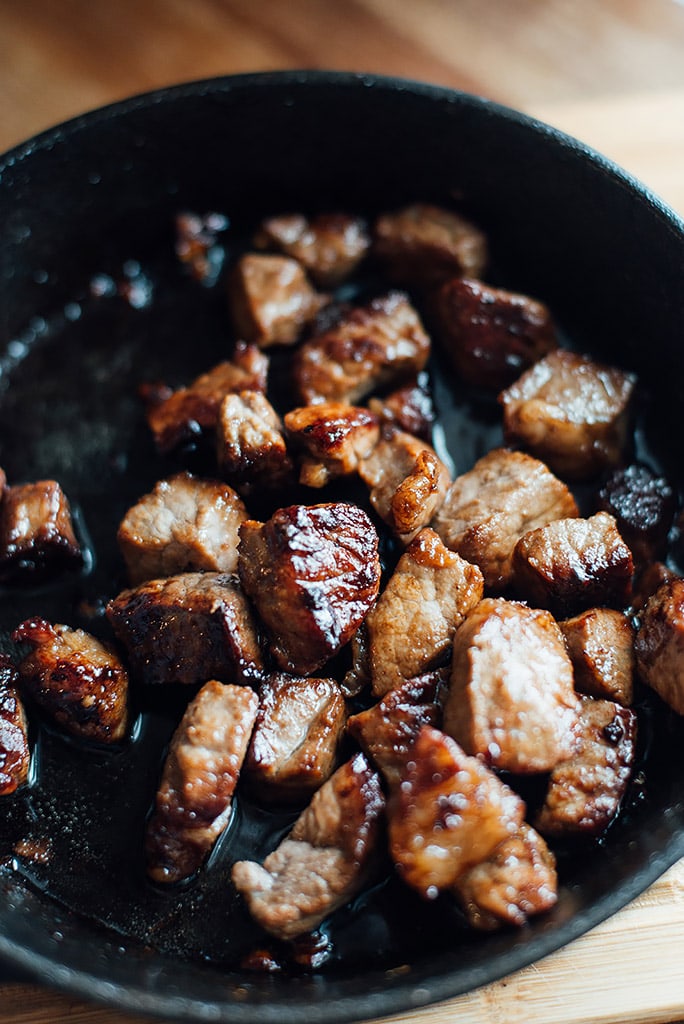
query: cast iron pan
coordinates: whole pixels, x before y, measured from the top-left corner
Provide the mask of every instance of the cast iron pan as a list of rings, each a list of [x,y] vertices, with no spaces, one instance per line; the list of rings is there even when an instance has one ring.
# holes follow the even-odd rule
[[[429,86],[354,74],[288,73],[223,79],[163,90],[85,116],[29,142],[0,160],[0,458],[10,482],[57,477],[72,500],[90,557],[84,570],[37,587],[7,587],[0,596],[1,643],[23,617],[39,614],[108,635],[101,609],[124,582],[113,533],[122,513],[159,478],[196,456],[163,459],[153,451],[136,391],[141,380],[187,381],[228,354],[231,341],[223,287],[205,288],[184,274],[173,252],[173,217],[179,210],[220,211],[232,222],[223,240],[230,259],[260,215],[285,210],[346,209],[370,214],[416,198],[455,205],[486,227],[492,243],[492,278],[549,302],[569,343],[638,372],[642,381],[636,452],[681,486],[682,433],[677,419],[684,382],[683,224],[655,198],[599,156],[560,133],[487,101]],[[158,892],[145,881],[140,854],[144,820],[154,793],[163,749],[188,697],[171,691],[134,694],[136,725],[132,738],[115,752],[83,747],[33,716],[34,778],[29,787],[0,807],[0,954],[11,968],[88,998],[168,1016],[258,1024],[360,1019],[410,1009],[472,989],[528,964],[581,934],[628,902],[684,853],[682,725],[653,698],[641,697],[640,769],[620,819],[599,844],[560,852],[561,894],[556,909],[526,927],[485,936],[472,934],[446,900],[427,905],[392,881],[381,881],[329,923],[330,957],[319,969],[256,974],[240,966],[245,953],[264,942],[230,888],[229,869],[236,857],[264,854],[293,819],[291,810],[264,812],[242,797],[232,827],[199,881],[173,893]],[[499,415],[461,391],[437,360],[431,370],[449,449],[458,472],[500,439]]]

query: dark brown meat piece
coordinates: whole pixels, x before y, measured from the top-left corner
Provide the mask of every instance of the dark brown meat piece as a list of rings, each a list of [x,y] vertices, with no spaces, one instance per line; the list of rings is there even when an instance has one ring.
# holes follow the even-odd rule
[[[498,392],[514,382],[522,372],[557,346],[555,329],[549,310],[545,305],[527,296],[492,287],[475,279],[458,277],[444,283],[436,296],[434,311],[437,337],[459,376],[469,385]]]
[[[309,506],[295,505],[278,510],[265,524],[249,520],[240,527],[239,572],[245,590],[253,601],[271,636],[271,650],[280,668],[297,675],[309,675],[322,665],[350,640],[377,597],[380,579],[377,533],[366,513],[356,506],[344,502]]]
[[[24,709],[18,693],[19,674],[8,655],[0,655],[0,796],[12,794],[27,781],[30,767],[30,752],[28,740],[28,725]]]
[[[430,342],[417,313],[403,292],[391,292],[362,307],[353,308],[327,331],[306,341],[293,357],[293,370],[296,389],[302,404],[316,404],[333,401],[354,404],[381,386],[389,386],[422,370],[429,356]]]
[[[595,835],[603,831],[617,813],[631,775],[635,756],[637,719],[633,711],[609,701],[597,700],[587,696],[580,698],[582,703],[579,721],[579,747],[572,757],[555,768],[551,774],[545,802],[535,820],[535,825],[543,835],[558,836],[577,834]]]
[[[453,482],[439,511],[431,524],[447,546],[482,569],[486,586],[500,590],[510,582],[512,571],[512,555],[517,541],[528,531],[557,519],[579,514],[576,503],[566,485],[556,478],[543,463],[523,453],[496,448],[480,459],[470,471],[460,476]]]
[[[317,294],[310,284],[302,267],[297,261],[284,256],[248,253],[239,260],[230,277],[229,294],[232,317],[237,335],[263,348],[275,345],[290,345],[297,341],[306,325],[327,300],[324,296]]]
[[[487,260],[487,241],[479,228],[457,213],[433,205],[418,203],[380,216],[375,222],[373,252],[381,262],[389,279],[405,285],[435,285],[455,275],[481,276]]]
[[[636,564],[641,565],[663,557],[666,551],[668,535],[675,514],[675,496],[672,488],[664,477],[658,477],[642,464],[633,464],[627,467],[615,470],[600,488],[598,496],[599,507],[615,517],[619,531],[632,552]]]
[[[441,890],[450,888],[463,873],[489,856],[500,843],[514,835],[523,821],[525,806],[522,800],[477,759],[466,755],[452,738],[429,726],[423,726],[407,753],[399,784],[392,788],[388,805],[390,851],[397,870],[406,883],[428,898],[435,898]]]
[[[107,614],[116,635],[127,651],[132,673],[147,684],[176,683],[197,685],[211,678],[250,684],[261,680],[263,667],[256,626],[251,608],[235,575],[205,572],[181,574],[164,579],[150,580],[135,588],[124,591],[107,606]]]
[[[156,883],[174,883],[190,877],[198,870],[230,820],[233,798],[258,708],[258,698],[251,689],[210,680],[202,688],[189,705],[173,736],[165,763],[153,813],[147,824],[145,846],[148,874]]]
[[[200,479],[184,472],[158,482],[150,493],[142,497],[125,515],[118,529],[117,538],[132,585],[146,580],[194,570],[209,570],[232,573],[237,570],[238,525],[247,518],[247,512],[240,498],[232,488],[223,482]]]
[[[337,402],[330,402],[322,404],[297,408],[285,414],[284,421],[287,434],[294,447],[300,450],[300,482],[311,487],[321,487],[341,476],[352,474],[358,467],[359,461],[368,457],[379,439],[379,427],[378,416],[366,409]]]
[[[0,580],[6,581],[25,576],[41,576],[45,573],[78,566],[82,563],[82,553],[74,531],[69,503],[59,484],[51,479],[4,488],[0,505]]]
[[[336,909],[351,899],[366,882],[377,858],[384,803],[379,777],[370,768],[363,754],[358,754],[343,766],[315,793],[311,802],[297,820],[291,832],[267,858],[262,866],[250,861],[239,861],[233,866],[232,877],[234,884],[246,900],[251,914],[264,929],[281,939],[291,939],[315,928]]]
[[[265,680],[259,691],[259,711],[245,766],[245,773],[253,789],[264,800],[297,800],[307,798],[330,777],[335,768],[339,746],[347,718],[345,701],[335,680],[328,678],[305,678],[276,673]]]
[[[574,617],[559,623],[574,670],[575,690],[595,697],[609,699],[627,707],[632,703],[635,665],[634,646],[635,631],[632,622],[623,612],[607,608],[592,608]]]
[[[125,737],[128,720],[127,700],[128,688],[128,674],[117,656],[94,637],[82,630],[36,618],[22,622],[11,635],[14,642],[30,644],[32,648],[18,666],[22,691],[42,710],[73,736],[105,744],[116,743]]]
[[[635,377],[616,368],[597,363],[585,356],[559,349],[539,361],[498,397],[504,408],[504,434],[507,443],[521,446],[546,462],[552,470],[567,479],[580,480],[587,479],[608,468],[612,468],[622,460],[626,445],[630,402],[635,386]]]
[[[299,214],[289,214],[271,217],[263,221],[254,239],[254,246],[259,249],[277,249],[298,261],[305,269],[318,286],[328,288],[337,286],[354,271],[368,251],[370,243],[366,222],[361,218],[342,213],[328,213],[309,218]]]
[[[663,584],[648,600],[640,615],[640,625],[635,642],[636,666],[641,679],[649,686],[672,708],[680,715],[684,715],[684,579],[674,578]]]
[[[271,488],[282,486],[293,477],[293,466],[281,431],[282,425],[279,417],[264,395],[257,391],[242,391],[225,397],[221,404],[217,422],[217,458],[220,471],[239,489],[247,494],[255,488]]]
[[[659,588],[662,584],[680,578],[679,574],[662,562],[656,561],[644,567],[637,575],[634,581],[634,589],[632,603],[632,610],[638,612],[643,608],[649,599]]]
[[[517,543],[513,553],[513,582],[519,595],[534,605],[551,609],[556,615],[567,615],[588,607],[607,605],[623,608],[629,603],[634,568],[631,552],[618,532],[614,518],[606,512],[600,512],[587,519],[577,518],[560,519],[526,533]]]
[[[427,372],[423,371],[417,375],[415,380],[395,390],[384,398],[374,397],[369,400],[367,407],[384,422],[394,426],[425,441],[431,442],[432,430],[436,417]]]
[[[573,671],[558,625],[548,612],[503,599],[484,598],[455,633],[450,687],[444,710],[444,730],[458,742],[468,754],[476,755],[492,767],[519,773],[545,772],[572,755],[577,745],[575,730],[579,704],[573,688]]]

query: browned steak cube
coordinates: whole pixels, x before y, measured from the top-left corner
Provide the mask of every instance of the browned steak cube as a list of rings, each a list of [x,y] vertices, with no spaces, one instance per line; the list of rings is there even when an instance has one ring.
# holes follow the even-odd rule
[[[567,486],[555,477],[543,463],[523,453],[496,448],[480,459],[471,470],[460,476],[453,482],[441,507],[431,525],[447,546],[482,569],[486,586],[500,590],[509,583],[512,575],[512,555],[517,541],[528,531],[557,519],[578,515],[577,505]]]
[[[337,286],[353,272],[366,254],[370,244],[366,222],[361,218],[342,213],[328,213],[309,218],[301,214],[288,214],[272,217],[263,221],[254,239],[254,246],[259,249],[276,249],[297,260],[305,269],[318,286],[328,288]]]
[[[634,651],[635,630],[631,621],[623,612],[607,608],[592,608],[574,617],[559,623],[574,670],[575,690],[595,697],[609,699],[627,707],[632,703],[633,695],[635,658]]]
[[[444,730],[460,744],[468,754],[476,755],[492,767],[519,773],[545,772],[572,755],[577,745],[575,731],[579,704],[573,688],[573,671],[558,625],[548,612],[503,599],[484,598],[455,633],[450,687],[444,710]]]
[[[373,253],[377,256],[390,279],[405,285],[435,285],[455,275],[481,276],[487,260],[487,241],[481,230],[458,213],[429,204],[417,203],[383,215],[375,221]]]
[[[153,813],[147,824],[145,847],[148,875],[157,883],[174,883],[190,877],[197,871],[230,821],[233,795],[237,784],[258,708],[258,697],[250,688],[209,680],[191,702],[173,736],[165,763]]]
[[[656,561],[645,566],[637,575],[634,581],[634,590],[632,602],[632,610],[639,611],[643,608],[649,599],[659,588],[664,583],[668,583],[675,579],[681,578],[679,574],[662,562]]]
[[[240,578],[270,634],[272,652],[280,668],[297,675],[309,675],[322,665],[350,640],[377,597],[380,579],[377,533],[366,513],[354,505],[339,502],[311,506],[295,505],[280,509],[265,523],[248,521],[240,527],[239,566]]]
[[[107,606],[107,615],[118,639],[126,649],[132,673],[146,684],[171,683],[197,685],[211,678],[242,683],[258,682],[262,677],[262,660],[253,613],[236,576],[212,572],[179,574],[165,579],[150,580],[135,588],[124,591]]]
[[[229,296],[233,321],[238,336],[263,348],[275,345],[290,345],[297,341],[306,325],[327,300],[312,288],[301,265],[296,260],[283,256],[248,253],[241,258],[234,269],[229,282]]]
[[[300,407],[287,413],[284,418],[287,434],[294,447],[300,451],[300,482],[310,487],[322,487],[332,480],[355,472],[361,460],[368,457],[379,439],[379,426],[378,417],[367,409],[338,402],[328,402],[317,405]]]
[[[293,466],[281,431],[282,425],[279,417],[264,395],[257,391],[242,391],[225,397],[221,404],[217,422],[217,458],[220,471],[247,495],[254,487],[271,488],[284,485],[293,475]]]
[[[128,722],[127,698],[128,690],[128,674],[117,656],[94,637],[82,630],[59,624],[52,625],[42,618],[23,621],[11,635],[14,642],[29,644],[32,649],[18,665],[22,690],[42,710],[73,736],[105,744],[114,743],[124,738]]]
[[[18,693],[19,674],[8,655],[0,655],[0,796],[12,794],[27,781],[30,767],[30,752],[28,738],[28,725],[24,709]]]
[[[634,464],[614,471],[600,488],[598,497],[599,507],[615,516],[620,533],[630,548],[637,564],[641,565],[663,557],[666,552],[668,535],[674,516],[676,502],[672,486],[662,477],[658,477],[644,465]]]
[[[41,576],[46,573],[80,565],[82,561],[81,549],[74,531],[68,499],[57,482],[52,480],[40,481],[5,488],[0,505],[0,580],[9,580],[32,575]]]
[[[676,577],[662,584],[648,600],[640,615],[640,625],[635,642],[635,649],[637,670],[642,680],[649,686],[672,708],[680,715],[684,715],[684,580]]]
[[[383,422],[394,426],[425,441],[430,441],[436,416],[427,372],[423,371],[416,376],[415,380],[399,388],[382,398],[376,397],[371,398],[368,403],[369,409],[381,418]]]

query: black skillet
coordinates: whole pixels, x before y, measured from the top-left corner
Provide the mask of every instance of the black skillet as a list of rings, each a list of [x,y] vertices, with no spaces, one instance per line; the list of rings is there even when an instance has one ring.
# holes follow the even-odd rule
[[[231,338],[222,286],[206,289],[183,273],[174,254],[173,217],[179,210],[218,211],[231,218],[223,238],[229,260],[259,215],[284,210],[346,209],[370,214],[417,198],[455,205],[481,223],[491,238],[493,278],[549,302],[570,343],[638,372],[642,381],[636,452],[681,486],[681,404],[684,387],[684,225],[656,199],[608,162],[560,133],[486,101],[430,86],[366,76],[309,72],[246,76],[191,84],[130,100],[58,127],[0,158],[0,462],[12,482],[55,476],[74,502],[91,558],[83,571],[42,585],[5,588],[0,595],[0,639],[25,616],[38,614],[107,635],[102,603],[124,582],[113,534],[122,512],[158,478],[196,455],[161,460],[149,442],[136,389],[141,380],[184,381],[226,356]],[[88,998],[168,1016],[258,1024],[361,1019],[418,1007],[470,990],[528,964],[578,936],[634,898],[684,853],[682,725],[654,699],[641,697],[641,767],[621,818],[598,845],[559,851],[562,886],[558,907],[521,930],[483,936],[470,933],[447,900],[427,905],[386,879],[336,916],[327,928],[328,960],[315,971],[292,966],[273,974],[246,970],[243,957],[264,942],[233,895],[227,878],[232,859],[267,849],[289,824],[290,811],[264,812],[242,798],[237,817],[200,881],[169,895],[146,884],[139,855],[144,818],[155,790],[160,755],[188,695],[171,692],[135,695],[136,729],[130,741],[117,751],[83,748],[33,717],[34,777],[29,788],[0,806],[0,954],[6,966]],[[437,362],[432,373],[449,449],[459,471],[500,438],[498,414],[462,392]]]

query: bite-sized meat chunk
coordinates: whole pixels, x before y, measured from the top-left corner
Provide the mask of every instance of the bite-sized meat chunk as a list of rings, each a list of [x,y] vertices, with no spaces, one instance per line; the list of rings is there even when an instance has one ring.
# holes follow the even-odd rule
[[[94,637],[80,629],[74,629],[62,624],[53,625],[41,618],[25,620],[13,631],[13,642],[29,644],[32,649],[18,665],[21,690],[44,712],[72,735],[103,744],[117,743],[125,736],[128,720],[127,698],[128,692],[128,674],[116,654]]]
[[[666,479],[659,477],[643,464],[634,464],[614,471],[600,488],[598,495],[598,506],[615,517],[619,531],[631,550],[637,565],[645,564],[664,556],[667,545],[668,535],[675,513],[675,496],[672,488]]]
[[[342,213],[327,213],[308,218],[301,214],[288,214],[271,217],[263,221],[254,239],[254,246],[259,249],[278,249],[301,264],[318,286],[328,288],[335,287],[352,273],[367,253],[370,243],[366,222],[362,218]]]
[[[444,710],[444,730],[458,742],[468,754],[477,755],[489,766],[518,773],[546,772],[573,754],[577,745],[575,732],[579,703],[573,688],[573,672],[560,629],[549,612],[499,598],[484,598],[455,633],[450,686]]]
[[[416,376],[415,380],[399,388],[382,398],[372,396],[367,405],[384,423],[388,423],[425,441],[430,441],[436,416],[427,372],[423,371]]]
[[[298,800],[309,796],[330,777],[335,768],[339,746],[347,718],[345,702],[338,684],[332,678],[306,678],[275,674],[267,678],[260,687],[258,715],[245,766],[245,773],[253,790],[266,800]]]
[[[297,341],[305,326],[327,300],[324,296],[317,294],[309,282],[300,263],[286,256],[248,253],[239,260],[231,275],[229,286],[229,294],[232,317],[237,335],[263,348],[275,345],[290,345]]]
[[[663,584],[679,578],[679,574],[662,562],[657,561],[647,565],[639,572],[635,578],[633,587],[632,610],[636,612],[640,611],[659,588]]]
[[[676,577],[662,584],[648,600],[640,615],[640,625],[635,642],[636,665],[640,677],[650,687],[672,708],[680,715],[684,715],[684,579]]]
[[[373,772],[362,754],[358,754],[342,766],[314,795],[311,802],[297,820],[291,832],[267,858],[262,866],[250,861],[239,861],[233,866],[232,877],[234,884],[246,900],[251,914],[264,929],[281,939],[291,939],[315,928],[336,909],[351,899],[366,882],[377,858],[382,820],[385,803],[377,773]]]
[[[231,819],[233,797],[247,749],[258,708],[258,697],[250,688],[209,680],[188,706],[173,736],[165,762],[153,812],[147,824],[145,846],[148,875],[158,883],[174,883],[190,877],[198,870]]]
[[[524,822],[517,833],[502,842],[487,859],[465,872],[455,883],[454,890],[470,924],[479,930],[492,930],[507,924],[521,926],[532,916],[550,909],[557,901],[557,875],[554,856],[541,836]]]
[[[630,403],[636,380],[634,376],[617,368],[597,363],[587,357],[565,350],[557,349],[539,361],[498,397],[504,408],[504,433],[507,443],[519,445],[546,462],[552,470],[567,479],[580,480],[587,479],[606,469],[614,467],[622,460],[626,446]]]
[[[208,287],[216,283],[223,266],[225,254],[223,247],[218,244],[218,235],[228,228],[228,220],[224,215],[214,212],[201,215],[190,212],[179,213],[175,218],[176,236],[175,251],[178,258],[195,280]]]
[[[482,231],[464,217],[450,210],[423,203],[417,203],[380,216],[374,224],[373,252],[381,262],[389,279],[405,285],[435,285],[455,275],[481,276],[487,260],[487,241]]]
[[[418,315],[405,294],[397,291],[372,300],[367,306],[353,308],[328,330],[309,339],[293,355],[293,370],[296,389],[302,405],[338,401],[354,404],[375,390],[413,376],[424,368],[430,352],[430,342]]]
[[[220,406],[217,423],[217,458],[220,471],[224,474],[244,493],[249,493],[254,487],[271,488],[284,485],[293,476],[293,465],[287,451],[280,418],[263,394],[257,391],[242,391],[225,397]]]
[[[0,655],[0,796],[12,794],[27,781],[30,767],[30,752],[28,738],[28,724],[18,690],[19,674],[8,655]]]
[[[483,596],[483,578],[479,569],[445,547],[436,533],[428,527],[419,532],[401,557],[393,574],[375,606],[366,617],[365,625],[368,635],[368,658],[373,694],[379,697],[414,677],[439,666],[449,659],[454,632]]]
[[[555,477],[543,463],[523,453],[495,448],[476,462],[471,470],[456,478],[431,525],[449,548],[480,567],[487,587],[501,589],[509,583],[512,575],[512,556],[516,543],[528,531],[558,519],[578,515],[577,505],[567,486]]]
[[[377,514],[386,522],[403,543],[409,543],[423,527],[427,526],[444,501],[450,482],[450,472],[429,444],[407,433],[388,427],[369,457],[359,464],[359,474],[370,489],[370,501]]]
[[[185,471],[157,483],[152,491],[140,499],[125,515],[118,529],[117,538],[132,585],[146,580],[194,570],[209,570],[232,573],[237,570],[238,525],[247,518],[247,512],[240,498],[231,487],[221,481],[198,479]]]
[[[224,361],[200,376],[190,385],[162,396],[160,400],[148,401],[146,415],[158,449],[161,453],[168,453],[179,445],[215,431],[220,406],[226,395],[244,390],[265,391],[269,359],[256,346],[238,342],[232,361]],[[146,387],[145,394],[150,398],[150,390]]]
[[[513,555],[513,581],[519,595],[534,605],[547,608],[560,615],[567,615],[587,607],[606,605],[623,608],[629,603],[634,566],[631,552],[618,532],[614,517],[604,512],[599,512],[587,519],[579,518],[559,519],[528,532],[517,542]]]
[[[581,698],[582,705],[579,720],[579,745],[575,754],[568,760],[557,766],[551,774],[545,802],[536,817],[535,825],[543,835],[560,836],[577,834],[596,835],[605,829],[617,813],[631,775],[635,757],[637,720],[634,711],[607,700],[597,700],[587,696]]]
[[[357,469],[359,461],[368,457],[379,439],[379,426],[378,417],[367,409],[338,402],[330,402],[317,405],[300,407],[287,413],[284,418],[287,434],[292,444],[302,452],[300,456],[300,482],[310,487],[322,487],[332,480],[352,473]]]
[[[265,523],[248,520],[240,527],[239,574],[245,590],[254,603],[271,636],[271,650],[280,668],[297,675],[306,675],[315,671],[346,644],[358,628],[377,597],[380,579],[377,533],[366,513],[355,505],[339,502],[311,506],[295,505],[280,509]]]
[[[341,687],[345,697],[353,697],[359,694],[370,682],[369,638],[365,620],[351,638],[350,649],[351,663],[342,680]]]
[[[0,580],[5,581],[23,577],[42,576],[46,573],[79,566],[82,562],[81,548],[75,534],[69,502],[59,484],[52,479],[5,487],[0,504]]]
[[[126,649],[132,674],[147,684],[175,683],[196,685],[212,678],[249,684],[261,681],[263,665],[253,613],[235,575],[205,572],[180,574],[164,579],[151,580],[119,594],[107,607],[107,615],[118,639]]]
[[[595,697],[609,699],[628,707],[633,699],[635,658],[634,653],[635,630],[631,621],[623,612],[607,608],[593,608],[559,623],[574,670],[575,690]]]
[[[475,279],[457,277],[444,283],[436,296],[434,314],[436,322],[435,331],[445,352],[462,380],[475,387],[497,391],[511,384],[534,363],[556,347],[556,333],[550,312],[545,305],[527,296],[493,287]]]
[[[517,832],[524,818],[525,806],[522,799],[476,758],[467,756],[452,738],[427,725],[422,727],[408,751],[398,784],[392,788],[388,805],[390,851],[397,870],[406,883],[428,898],[435,898],[440,890],[450,888],[463,873],[492,854],[496,847]]]

